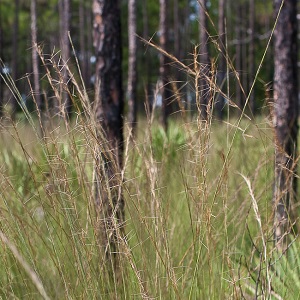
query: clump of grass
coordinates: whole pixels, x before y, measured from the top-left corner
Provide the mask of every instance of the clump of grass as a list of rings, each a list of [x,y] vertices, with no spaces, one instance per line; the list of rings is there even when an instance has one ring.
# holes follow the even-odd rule
[[[228,117],[226,122],[215,122],[209,112],[209,120],[194,119],[177,122],[171,122],[167,134],[150,120],[144,120],[141,132],[136,139],[126,138],[123,172],[119,184],[123,191],[126,209],[123,230],[117,230],[119,247],[119,265],[118,272],[111,268],[99,236],[99,225],[101,221],[95,205],[95,167],[103,168],[98,151],[107,151],[105,139],[97,134],[97,126],[93,109],[83,84],[78,84],[72,75],[72,92],[64,85],[75,106],[75,119],[70,121],[62,105],[58,107],[57,115],[37,113],[32,115],[19,100],[27,120],[23,121],[2,120],[1,135],[2,144],[0,158],[1,193],[0,198],[0,237],[3,245],[0,250],[1,278],[0,297],[5,298],[86,298],[123,299],[130,298],[155,299],[235,299],[254,297],[281,299],[286,298],[294,299],[297,294],[295,287],[299,285],[297,265],[299,249],[298,241],[293,242],[289,256],[278,256],[274,251],[272,237],[272,209],[271,204],[273,165],[273,145],[269,120],[262,117],[251,121],[247,118]],[[49,83],[59,103],[60,94],[53,76],[61,77],[61,69],[56,65],[54,57],[49,57],[47,63],[42,55]],[[215,81],[211,78],[211,88],[216,90]],[[192,76],[194,71],[180,65]],[[215,93],[211,93],[212,97],[210,104],[212,109]],[[18,97],[13,84],[9,84],[13,92]],[[55,67],[50,70],[48,61]],[[104,177],[103,184],[107,184],[108,179]]]

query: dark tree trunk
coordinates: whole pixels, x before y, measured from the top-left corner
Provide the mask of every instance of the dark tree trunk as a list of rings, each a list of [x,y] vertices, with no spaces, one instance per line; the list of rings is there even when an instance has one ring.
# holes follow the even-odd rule
[[[241,13],[241,26],[242,30],[241,35],[241,42],[242,40],[241,47],[242,51],[241,56],[242,79],[243,99],[244,103],[246,102],[246,98],[248,93],[248,76],[249,74],[247,73],[248,67],[248,48],[247,41],[248,33],[247,35],[248,21],[247,22],[248,15],[247,8],[247,4],[246,2],[242,2]]]
[[[272,16],[267,16],[264,20],[263,26],[264,30],[264,34],[266,34],[271,31],[271,26],[273,25],[273,20]],[[264,69],[265,67],[265,72],[267,75],[267,82],[271,82],[273,77],[273,64],[269,63],[271,64],[265,64]],[[274,51],[273,47],[272,47],[268,49],[270,51],[267,51],[265,61],[273,61]],[[267,10],[268,8],[269,2],[266,0],[264,2],[264,10]],[[272,25],[271,24],[272,22]]]
[[[31,34],[32,54],[32,59],[33,79],[33,91],[35,100],[37,107],[38,110],[41,110],[41,102],[40,89],[39,74],[39,70],[38,63],[39,59],[37,51],[37,23],[36,4],[36,0],[31,0]]]
[[[144,61],[145,65],[145,69],[144,74],[146,89],[146,103],[147,109],[149,113],[152,113],[153,105],[152,97],[151,92],[151,59],[145,59]],[[150,39],[149,38],[149,24],[148,15],[147,4],[147,0],[144,0],[143,3],[142,13],[143,15],[143,38],[146,40]]]
[[[13,34],[12,53],[13,57],[12,58],[12,77],[14,81],[16,81],[18,76],[18,49],[19,29],[19,0],[15,0],[15,14],[14,19]]]
[[[13,79],[16,86],[17,87],[19,86],[18,82],[19,76],[18,72],[19,60],[18,51],[19,31],[19,16],[20,4],[19,0],[15,0],[15,8],[14,23],[13,30],[12,51],[12,79]],[[17,105],[17,101],[13,96],[11,99],[12,109],[13,107],[13,113],[15,113]]]
[[[200,34],[199,39],[200,37],[199,60],[200,64],[201,76],[199,87],[200,89],[199,93],[200,99],[196,101],[200,101],[200,115],[203,120],[207,120],[209,111],[210,91],[210,84],[209,80],[210,72],[210,62],[209,55],[208,42],[209,38],[207,30],[208,28],[207,24],[208,22],[206,12],[206,8],[207,0],[198,0],[199,4],[199,30]]]
[[[168,128],[168,120],[171,113],[171,101],[170,97],[171,95],[168,84],[170,79],[168,78],[169,74],[169,60],[167,56],[160,54],[160,72],[161,88],[160,88],[162,99],[162,123],[166,131]],[[168,46],[169,42],[168,38],[169,34],[168,29],[167,10],[168,6],[167,0],[160,0],[160,19],[159,23],[160,45],[161,49],[168,52]]]
[[[79,33],[80,53],[81,62],[80,67],[83,81],[87,87],[89,79],[87,73],[88,59],[86,45],[86,38],[85,31],[86,33],[85,18],[85,2],[84,0],[80,0],[79,5]]]
[[[61,100],[61,104],[65,112],[70,116],[71,110],[71,100],[67,92],[67,88],[69,77],[67,69],[65,66],[70,58],[70,43],[68,33],[70,29],[70,0],[60,0],[59,3],[60,25],[60,41],[61,49],[62,65],[61,63],[62,71],[62,76],[61,95],[62,99]]]
[[[136,130],[137,118],[137,43],[136,30],[137,32],[136,23],[136,0],[128,0],[128,35],[129,49],[128,72],[128,117],[129,125],[132,130],[132,134],[134,135]]]
[[[190,14],[191,9],[190,5],[185,5],[183,15],[183,28],[181,32],[185,34],[181,34],[181,43],[179,51],[179,56],[181,60],[184,60],[187,54],[191,52],[191,45],[189,41],[190,35],[191,35],[190,20]],[[184,72],[180,74],[184,84],[184,87],[180,90],[182,90],[183,95],[185,95],[184,106],[185,110],[186,110],[190,111],[191,101],[188,96],[190,93],[190,89],[188,84],[186,84],[189,80],[188,76]]]
[[[117,240],[118,232],[117,228],[124,219],[124,204],[121,191],[121,175],[123,152],[123,103],[122,80],[122,57],[120,1],[102,0],[93,0],[93,12],[94,16],[93,31],[94,46],[97,58],[96,71],[96,119],[99,125],[98,137],[99,139],[99,159],[96,166],[97,179],[96,194],[96,203],[101,223],[100,233],[102,236],[103,243],[107,254],[117,251],[118,244]]]
[[[181,23],[180,20],[180,16],[179,5],[178,0],[174,0],[173,16],[173,20],[174,40],[174,54],[176,58],[180,59],[180,27]]]
[[[286,0],[279,15],[278,22],[274,34],[275,44],[274,61],[275,65],[274,82],[274,119],[276,150],[275,161],[275,187],[273,200],[275,207],[275,241],[278,248],[284,250],[287,246],[287,234],[291,228],[293,220],[291,213],[291,206],[296,194],[296,159],[298,127],[298,97],[297,74],[297,18],[296,20],[297,9],[296,0]],[[275,0],[275,13],[277,16],[282,0]]]
[[[242,61],[242,16],[241,16],[243,8],[242,7],[242,3],[241,5],[240,3],[236,5],[236,20],[235,24],[236,40],[236,59],[235,57],[236,65],[236,70],[237,74],[236,83],[236,93],[237,103],[239,106],[241,110],[242,110],[245,104],[245,100],[244,96],[242,92]]]
[[[225,42],[226,44],[225,35],[225,16],[226,0],[219,0],[219,10],[218,23],[219,45],[220,51],[219,56],[218,73],[217,75],[218,85],[221,91],[224,91],[224,83],[226,72],[226,51]],[[225,100],[221,93],[220,93],[218,97],[215,105],[216,113],[217,117],[221,120],[223,117],[223,110],[225,102]]]
[[[173,24],[169,25],[173,28],[174,49],[173,53],[176,58],[177,59],[182,62],[184,56],[181,54],[185,53],[184,45],[187,44],[187,40],[184,39],[184,37],[188,37],[188,32],[184,31],[184,35],[181,34],[181,30],[184,30],[185,15],[185,10],[180,11],[180,0],[173,0]],[[175,101],[173,101],[172,106],[172,111],[176,112],[184,109],[184,101],[181,95],[184,91],[183,90],[184,83],[183,85],[184,78],[179,66],[175,66],[172,70],[173,77],[172,79],[171,90],[175,97]]]
[[[250,18],[249,27],[250,40],[249,49],[249,84],[250,88],[253,85],[255,74],[254,75],[255,69],[255,58],[254,54],[255,46],[255,39],[254,41],[255,33],[255,2],[254,0],[250,0],[249,5],[249,14]],[[254,88],[252,92],[251,92],[249,100],[250,108],[253,114],[255,114],[255,99]]]
[[[88,87],[91,87],[92,83],[91,80],[93,69],[91,66],[91,64],[89,62],[90,56],[91,58],[92,53],[94,53],[93,44],[93,36],[92,32],[93,32],[92,28],[93,20],[93,16],[90,10],[86,9],[85,12],[86,26],[85,24],[87,31],[87,46],[86,44],[88,56],[87,59],[87,73],[88,83]]]

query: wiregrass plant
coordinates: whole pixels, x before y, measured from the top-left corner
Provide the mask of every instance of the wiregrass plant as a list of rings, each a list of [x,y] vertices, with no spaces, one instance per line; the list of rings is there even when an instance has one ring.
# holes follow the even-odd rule
[[[213,104],[218,90],[214,79],[210,79],[212,94],[208,121],[195,118],[171,122],[167,134],[154,122],[152,116],[142,122],[136,138],[132,140],[129,134],[125,139],[124,166],[119,182],[125,201],[125,224],[115,224],[119,246],[119,269],[113,269],[99,237],[99,225],[101,221],[95,203],[95,170],[100,169],[104,163],[99,158],[99,152],[109,150],[102,135],[97,134],[97,121],[84,84],[77,82],[65,63],[72,85],[72,93],[67,84],[57,83],[56,78],[61,78],[61,67],[52,55],[46,60],[41,53],[49,84],[59,105],[54,116],[49,113],[38,111],[34,115],[29,112],[10,77],[4,78],[23,110],[26,120],[14,121],[9,116],[3,117],[1,124],[1,202],[0,237],[2,245],[0,250],[1,278],[0,296],[5,299],[12,298],[29,299],[41,297],[45,299],[70,299],[74,298],[93,299],[235,299],[259,297],[263,299],[296,299],[299,295],[299,240],[293,241],[287,256],[276,254],[273,244],[273,210],[271,206],[273,174],[273,154],[272,129],[268,119],[261,117],[256,120],[228,117],[226,123],[215,122],[212,117]],[[70,121],[63,105],[61,87],[67,92],[75,107],[75,119]],[[185,66],[192,76],[196,71]]]

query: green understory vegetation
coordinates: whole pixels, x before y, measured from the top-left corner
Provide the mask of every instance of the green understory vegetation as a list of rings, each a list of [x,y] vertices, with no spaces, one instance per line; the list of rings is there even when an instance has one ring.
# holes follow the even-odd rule
[[[125,234],[120,241],[120,265],[117,273],[110,271],[97,233],[98,223],[94,202],[93,169],[96,143],[93,139],[91,124],[86,118],[80,117],[70,123],[59,120],[47,125],[49,129],[44,137],[40,138],[35,129],[36,122],[4,120],[1,124],[1,135],[0,168],[1,172],[0,217],[0,235],[1,239],[0,260],[0,297],[6,299],[127,299],[237,299],[257,297],[261,299],[298,299],[300,287],[299,275],[300,245],[295,236],[286,255],[281,255],[274,249],[272,225],[273,221],[272,203],[274,158],[273,132],[268,118],[261,116],[252,120],[245,118],[240,122],[234,117],[222,122],[214,121],[210,123],[192,118],[185,121],[171,121],[167,134],[160,126],[145,119],[139,123],[136,140],[126,138],[125,146],[123,190],[126,208]]]

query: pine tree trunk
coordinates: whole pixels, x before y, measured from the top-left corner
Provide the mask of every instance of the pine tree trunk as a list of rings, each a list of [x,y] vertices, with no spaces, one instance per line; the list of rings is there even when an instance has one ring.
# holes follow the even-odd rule
[[[247,73],[248,67],[248,58],[247,33],[248,24],[247,20],[248,16],[247,7],[247,3],[243,1],[241,11],[241,26],[242,30],[241,35],[242,45],[241,43],[242,50],[241,57],[242,79],[242,83],[244,103],[246,102],[246,98],[248,94],[248,76],[249,74]]]
[[[88,83],[88,87],[91,87],[91,80],[93,69],[89,61],[91,53],[93,53],[94,49],[93,48],[93,32],[92,27],[93,19],[93,15],[90,10],[86,9],[85,12],[85,18],[86,22],[85,24],[87,32],[87,42],[86,49],[88,54],[87,61],[87,73]]]
[[[236,7],[236,21],[235,25],[236,39],[236,64],[235,66],[237,74],[236,83],[236,93],[237,103],[239,106],[241,111],[245,105],[245,101],[244,96],[242,92],[242,22],[241,15],[243,8],[242,9],[242,4],[237,4]]]
[[[224,81],[226,73],[226,51],[225,42],[226,44],[225,35],[225,16],[226,0],[219,0],[219,8],[218,25],[219,45],[220,51],[219,56],[218,73],[217,78],[218,82],[218,86],[222,92],[223,90],[224,92]],[[221,120],[223,117],[223,109],[225,104],[225,100],[221,93],[220,93],[215,104],[216,113],[217,117]]]
[[[137,90],[137,40],[136,33],[137,35],[136,20],[136,0],[128,0],[128,35],[129,49],[128,72],[128,109],[129,107],[128,117],[129,125],[132,130],[132,134],[135,134],[137,119],[137,94],[136,96]]]
[[[16,86],[18,89],[19,84],[18,83],[19,81],[17,80],[19,76],[18,72],[19,60],[18,50],[19,42],[19,18],[20,4],[19,0],[15,0],[15,8],[13,32],[12,49],[12,79],[13,79]],[[12,108],[13,110],[13,114],[15,114],[17,106],[17,100],[13,96],[10,101],[11,101]]]
[[[180,59],[184,59],[188,53],[191,53],[191,45],[189,42],[190,37],[191,33],[190,22],[191,7],[187,4],[184,8],[183,17],[183,28],[182,32],[186,33],[182,36],[181,45],[179,51],[179,55]],[[190,99],[189,98],[190,92],[190,88],[188,84],[186,84],[189,80],[188,75],[183,72],[182,77],[182,81],[183,79],[184,86],[182,90],[183,95],[185,95],[184,106],[185,110],[191,111],[192,100]],[[185,38],[183,38],[184,35]]]
[[[15,12],[14,21],[13,32],[12,51],[12,77],[15,82],[18,78],[18,49],[19,29],[19,0],[15,0]]]
[[[174,0],[173,16],[173,20],[174,40],[174,54],[176,58],[180,59],[180,24],[181,26],[180,20],[180,16],[179,5],[178,0]]]
[[[275,65],[274,76],[274,120],[276,149],[275,156],[275,187],[273,199],[275,207],[275,241],[279,250],[286,250],[288,240],[287,235],[291,229],[291,225],[293,221],[292,215],[291,206],[296,194],[296,178],[295,174],[296,170],[297,145],[298,127],[298,98],[297,75],[297,18],[296,20],[297,9],[296,0],[286,0],[280,13],[274,34],[275,44],[274,61]],[[275,13],[277,16],[282,0],[275,0]]]
[[[71,101],[67,91],[66,92],[69,78],[68,72],[65,64],[67,64],[70,57],[70,43],[68,33],[70,29],[70,0],[60,0],[59,3],[60,25],[60,41],[61,49],[62,65],[61,63],[62,71],[61,94],[62,100],[61,98],[61,103],[62,107],[69,117],[71,111]]]
[[[255,39],[254,41],[255,35],[255,2],[254,0],[250,0],[249,3],[249,13],[250,17],[249,28],[250,39],[249,50],[249,84],[250,88],[253,84],[254,80],[255,73],[254,75],[255,69],[255,58],[254,54],[255,46]],[[254,88],[250,95],[249,102],[252,113],[255,114],[255,97]]]
[[[210,73],[210,62],[209,55],[208,42],[209,38],[207,30],[208,29],[207,24],[208,22],[206,12],[207,0],[199,0],[199,24],[200,40],[199,57],[201,76],[199,87],[200,89],[199,93],[200,99],[197,101],[200,101],[200,115],[203,120],[207,120],[209,111],[210,85],[209,79]]]
[[[96,191],[96,204],[101,224],[99,231],[107,254],[118,252],[118,227],[124,219],[124,204],[121,189],[122,181],[120,177],[122,168],[123,150],[123,103],[122,80],[122,55],[120,1],[102,0],[93,0],[93,10],[94,18],[93,29],[94,47],[97,58],[96,69],[96,119],[99,125],[98,137],[99,139],[99,159],[96,165],[97,182]]]
[[[147,109],[150,114],[152,113],[153,105],[152,97],[151,92],[151,59],[145,59],[144,61],[145,67],[144,76],[146,83],[146,103]],[[147,4],[147,0],[143,0],[142,14],[143,16],[143,38],[146,40],[150,39],[149,38],[149,24],[148,15]]]
[[[87,73],[88,60],[86,46],[86,37],[85,33],[86,29],[85,22],[85,2],[84,0],[80,0],[79,5],[79,37],[80,51],[80,55],[81,65],[80,63],[81,72],[85,86],[89,85],[88,84],[89,79]]]
[[[38,109],[41,110],[41,104],[42,106],[40,92],[39,71],[39,62],[38,64],[39,59],[37,51],[37,25],[36,4],[36,0],[31,0],[31,34],[32,54],[32,59],[33,79],[33,89],[35,101]]]
[[[168,128],[168,120],[171,113],[170,92],[168,85],[170,79],[168,78],[169,74],[169,60],[166,55],[160,54],[160,72],[161,88],[160,88],[162,99],[162,123],[166,131]],[[168,30],[167,9],[168,5],[167,0],[160,0],[160,20],[159,24],[160,44],[161,49],[168,52],[168,34],[169,36]]]

